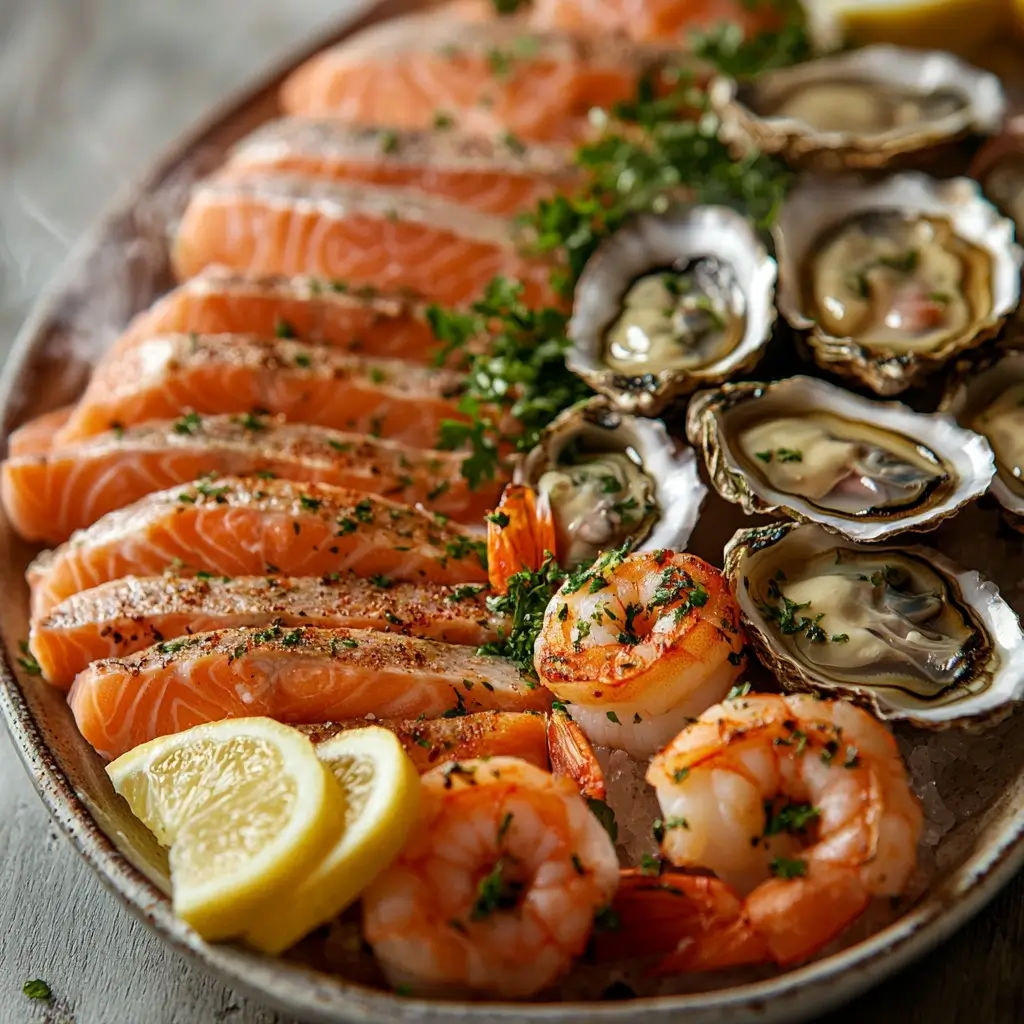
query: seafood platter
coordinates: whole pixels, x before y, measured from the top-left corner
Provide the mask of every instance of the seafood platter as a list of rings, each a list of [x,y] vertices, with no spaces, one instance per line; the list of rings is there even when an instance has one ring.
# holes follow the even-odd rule
[[[799,3],[456,0],[436,7],[387,4],[210,119],[102,222],[37,310],[7,369],[3,397],[4,716],[51,812],[111,888],[171,943],[240,986],[308,1021],[801,1020],[850,998],[931,948],[984,904],[1024,861],[1024,633],[1024,325],[1021,320],[1024,136],[1011,83],[945,49],[909,49]]]

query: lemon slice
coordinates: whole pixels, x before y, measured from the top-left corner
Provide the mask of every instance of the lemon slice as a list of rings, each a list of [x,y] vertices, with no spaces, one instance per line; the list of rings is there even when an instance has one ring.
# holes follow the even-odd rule
[[[367,727],[346,732],[317,746],[317,753],[339,783],[345,799],[345,821],[340,837],[332,848],[288,894],[287,900],[266,903],[257,923],[245,934],[247,943],[269,954],[278,954],[318,926],[338,916],[399,854],[416,820],[421,786],[416,768],[393,733],[380,727]]]
[[[915,47],[947,50],[969,57],[975,55],[983,44],[994,38],[1009,24],[1011,0],[811,0],[806,5],[813,35],[823,46],[832,47],[845,41],[861,44],[882,42]]]
[[[243,934],[263,905],[289,899],[287,892],[320,860],[338,835],[343,814],[342,795],[305,735],[268,719],[235,719],[202,725],[178,734],[158,738],[128,752],[106,767],[114,787],[163,845],[169,846],[174,911],[209,941]]]

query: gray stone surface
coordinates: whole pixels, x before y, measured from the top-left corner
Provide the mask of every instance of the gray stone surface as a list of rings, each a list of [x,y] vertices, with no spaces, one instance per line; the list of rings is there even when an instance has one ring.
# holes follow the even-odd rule
[[[132,180],[190,121],[269,62],[356,6],[349,0],[0,0],[0,350],[5,351],[29,306],[78,235],[119,188]],[[291,1024],[223,987],[170,952],[110,896],[51,825],[5,735],[0,738],[0,1022],[10,1024]],[[1019,879],[990,910],[937,953],[834,1018],[831,1024],[911,1024],[963,1020],[1000,1022],[1024,1020],[1019,956],[1024,940],[1024,887]],[[46,978],[58,999],[52,1008],[31,1002],[20,993],[24,979]]]

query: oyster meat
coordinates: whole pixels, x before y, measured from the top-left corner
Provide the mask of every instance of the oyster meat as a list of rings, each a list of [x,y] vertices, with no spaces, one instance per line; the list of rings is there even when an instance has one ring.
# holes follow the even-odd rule
[[[748,220],[728,208],[701,207],[639,216],[600,245],[579,279],[569,331],[573,343],[566,360],[568,367],[626,411],[654,415],[678,395],[689,393],[703,384],[719,382],[756,364],[769,340],[775,319],[774,298],[776,266]]]
[[[1024,694],[1024,638],[1017,617],[991,584],[974,572],[962,569],[936,551],[922,547],[859,545],[833,536],[816,525],[785,524],[738,532],[726,548],[726,570],[759,657],[789,689],[839,693],[868,703],[883,718],[908,720],[930,728],[994,723],[1007,715]]]
[[[768,71],[745,83],[724,76],[710,85],[711,102],[722,121],[721,138],[743,154],[755,151],[778,154],[796,167],[825,171],[884,168],[899,159],[950,143],[973,133],[991,134],[999,130],[1006,108],[1006,99],[998,77],[968,65],[950,54],[877,45],[783,69]]]
[[[673,441],[660,421],[638,418],[621,412],[609,399],[599,396],[564,411],[546,428],[538,444],[516,468],[515,483],[528,484],[549,500],[554,519],[559,563],[568,569],[593,560],[601,551],[629,545],[641,549],[684,549],[697,520],[706,489],[700,480],[694,451]]]
[[[817,523],[830,531],[858,541],[877,541],[905,531],[932,529],[987,491],[995,471],[992,452],[984,437],[960,427],[949,416],[919,414],[898,403],[876,403],[820,380],[799,376],[772,383],[741,383],[694,395],[688,411],[687,432],[692,444],[703,451],[711,481],[723,498],[741,505],[747,513],[782,513],[797,520]]]
[[[1007,513],[1007,521],[1016,529],[1024,533],[1024,351],[1012,350],[976,366],[964,366],[948,388],[941,407],[954,415],[963,426],[986,437],[995,455],[996,476],[992,484],[992,492]]]
[[[1019,303],[1021,251],[1014,241],[1014,225],[982,197],[976,183],[967,178],[942,182],[917,174],[905,174],[869,186],[854,179],[802,181],[783,206],[776,229],[782,275],[778,306],[792,326],[810,332],[808,340],[816,361],[824,367],[863,382],[880,394],[892,395],[912,386],[955,354],[991,338]]]

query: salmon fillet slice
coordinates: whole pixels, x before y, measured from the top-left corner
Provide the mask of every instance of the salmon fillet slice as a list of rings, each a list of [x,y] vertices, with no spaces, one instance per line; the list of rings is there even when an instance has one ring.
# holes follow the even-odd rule
[[[215,334],[250,334],[271,337],[282,331],[302,340],[329,345],[354,354],[432,364],[439,346],[421,307],[402,295],[383,293],[372,287],[352,289],[344,282],[316,278],[241,274],[224,267],[212,267],[179,286],[134,318],[114,348],[128,348],[155,335],[179,333]]]
[[[396,360],[372,359],[289,339],[241,335],[170,334],[151,337],[108,354],[96,368],[88,386],[71,417],[54,438],[55,444],[66,444],[110,430],[193,413],[200,415],[262,413],[283,415],[293,421],[394,440],[418,447],[434,446],[442,421],[467,419],[457,408],[466,377],[455,372],[415,366]]]
[[[335,119],[286,118],[263,125],[236,148],[218,178],[231,181],[254,171],[305,175],[338,182],[359,181],[375,185],[412,189],[444,198],[478,211],[508,217],[534,208],[539,201],[570,190],[579,182],[579,173],[572,165],[573,155],[570,148],[521,143],[513,137],[496,140],[446,130],[420,131],[349,125]]]
[[[410,505],[419,504],[464,523],[478,524],[499,499],[503,480],[486,481],[471,491],[461,471],[464,453],[414,448],[391,441],[249,415],[198,417],[175,421],[156,421],[55,447],[46,453],[8,458],[0,468],[0,498],[15,530],[26,540],[59,543],[116,509],[132,503],[150,493],[210,475],[286,479],[330,484],[382,496]]]
[[[450,587],[426,583],[394,582],[385,577],[372,580],[337,574],[319,578],[266,576],[184,578],[168,575],[153,577],[126,577],[71,596],[31,627],[30,648],[48,682],[68,690],[75,676],[94,661],[130,655],[152,645],[184,635],[244,627],[286,626],[349,627],[412,635],[443,642],[477,646],[495,638],[495,620],[486,607],[484,586],[473,584]]]
[[[143,742],[205,722],[237,717],[266,716],[285,723],[311,723],[360,718],[435,718],[484,710],[545,711],[550,707],[550,693],[525,679],[510,661],[478,654],[474,648],[366,630],[274,626],[263,629],[235,629],[199,634],[165,642],[125,658],[95,662],[78,675],[67,698],[82,736],[104,757],[113,758]]]
[[[8,438],[8,452],[11,457],[36,454],[48,451],[56,435],[63,429],[74,410],[74,406],[70,405],[61,407],[36,417],[14,430]]]
[[[179,225],[171,256],[178,279],[194,276],[215,263],[252,273],[303,274],[346,281],[353,287],[372,286],[387,290],[406,289],[420,298],[457,306],[480,297],[488,283],[497,276],[519,279],[524,285],[524,301],[532,305],[551,305],[559,301],[550,284],[551,261],[519,252],[531,240],[514,222],[407,189],[326,181],[308,176],[252,172],[231,181],[211,179],[196,188]]]
[[[151,494],[130,506],[108,514],[64,544],[37,557],[26,572],[32,593],[32,618],[40,619],[67,597],[129,574],[155,576],[171,570],[187,576],[202,571],[221,576],[261,575],[318,576],[351,571],[360,576],[385,575],[394,580],[448,584],[486,583],[485,546],[476,534],[421,510],[331,485],[275,480],[261,481],[227,477],[201,481]]]
[[[607,35],[576,35],[560,32],[538,32],[517,19],[470,22],[419,14],[379,23],[308,60],[285,81],[280,93],[281,106],[287,114],[311,117],[337,117],[352,123],[426,130],[434,125],[438,114],[450,117],[461,132],[495,138],[507,134],[524,140],[569,143],[594,135],[589,112],[596,107],[608,109],[635,96],[640,78],[655,75],[679,55],[677,46],[647,46]]]
[[[546,771],[550,769],[546,737],[546,716],[528,712],[485,711],[450,718],[411,720],[374,719],[373,724],[389,729],[398,737],[421,774],[442,763],[501,756],[519,757]],[[365,727],[368,722],[364,719],[339,723],[328,723],[320,725],[305,725],[298,727],[315,743],[324,742],[351,729]]]
[[[740,0],[533,0],[529,20],[532,26],[545,31],[558,30],[582,33],[602,32],[620,34],[641,42],[685,42],[687,34],[696,30],[706,31],[726,23],[738,25],[747,35],[778,27],[780,20],[778,11],[773,4],[766,3],[755,6]]]

